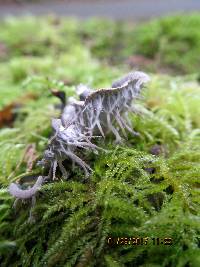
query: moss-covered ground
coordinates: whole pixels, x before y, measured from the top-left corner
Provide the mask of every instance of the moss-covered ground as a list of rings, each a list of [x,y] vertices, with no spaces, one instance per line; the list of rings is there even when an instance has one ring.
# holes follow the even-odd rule
[[[52,17],[37,19],[30,17],[19,19],[10,18],[0,24],[0,254],[0,266],[35,266],[110,266],[169,266],[200,266],[200,181],[200,96],[198,51],[200,50],[200,37],[197,26],[200,22],[198,13],[189,17],[179,16],[160,19],[145,25],[134,25],[124,22],[115,22],[96,19],[83,22],[71,19],[60,19]],[[84,83],[96,88],[110,86],[113,80],[130,71],[130,67],[126,64],[127,58],[138,54],[154,61],[151,65],[145,63],[142,70],[147,70],[152,80],[144,89],[142,97],[136,104],[140,114],[130,115],[134,130],[138,132],[138,136],[129,135],[122,145],[116,145],[111,135],[104,140],[98,140],[98,145],[106,147],[108,151],[95,155],[91,153],[83,153],[84,160],[94,169],[88,180],[78,166],[72,169],[70,161],[65,163],[71,175],[67,181],[58,175],[57,181],[43,185],[37,196],[36,205],[31,208],[31,201],[19,202],[13,207],[14,199],[7,193],[7,186],[14,181],[19,182],[24,186],[30,185],[42,171],[36,163],[41,158],[52,132],[51,125],[51,117],[59,117],[59,100],[52,96],[51,89],[65,90],[67,97],[74,95],[76,85]],[[158,73],[160,67],[167,67],[173,75]],[[110,237],[116,238],[115,244],[109,244]]]

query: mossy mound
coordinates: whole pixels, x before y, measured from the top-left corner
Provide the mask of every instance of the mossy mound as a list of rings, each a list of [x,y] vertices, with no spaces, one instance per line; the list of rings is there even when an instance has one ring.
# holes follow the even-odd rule
[[[77,167],[72,171],[71,178],[67,181],[56,182],[44,185],[38,195],[36,205],[32,213],[34,221],[28,222],[31,203],[18,203],[16,210],[12,209],[13,199],[6,193],[6,189],[1,188],[1,233],[4,238],[1,242],[2,260],[3,266],[76,266],[144,266],[148,264],[163,266],[183,266],[188,263],[192,266],[198,266],[200,260],[198,256],[199,252],[198,244],[199,226],[199,182],[200,160],[199,110],[198,106],[200,95],[199,87],[195,82],[162,76],[155,76],[145,94],[145,103],[140,103],[143,116],[131,116],[135,128],[140,134],[138,138],[130,136],[123,145],[113,148],[112,139],[100,144],[109,147],[109,152],[96,156],[89,154],[84,157],[95,171],[87,181]],[[26,146],[31,143],[35,143],[37,155],[41,156],[50,133],[50,117],[55,114],[52,97],[41,93],[39,101],[27,105],[27,114],[23,122],[15,121],[16,128],[1,130],[1,184],[7,185],[11,180],[37,174],[42,171],[34,166],[32,173],[26,173],[26,162],[23,157]],[[121,244],[109,246],[108,237],[149,237],[147,245],[128,245],[126,239],[121,239]],[[172,238],[172,245],[153,244],[153,238]],[[163,148],[159,156],[152,155],[149,151],[156,144]],[[162,102],[163,93],[167,94]],[[154,93],[157,90],[157,100]]]
[[[200,22],[200,18],[199,13],[187,15],[179,15],[166,17],[159,19],[157,19],[149,23],[147,23],[136,28],[131,38],[130,42],[132,42],[133,52],[138,53],[154,60],[158,66],[169,67],[175,72],[184,73],[199,73],[200,62],[198,56],[200,52],[200,34],[199,30]]]
[[[139,25],[135,23],[120,22],[115,22],[111,20],[102,20],[97,18],[87,21],[82,21],[81,24],[75,19],[62,19],[51,16],[47,18],[42,18],[24,17],[23,19],[9,18],[0,24],[0,60],[4,61],[15,56],[38,57],[50,55],[54,57],[64,53],[69,53],[74,44],[79,45],[83,45],[88,48],[93,56],[107,63],[118,64],[124,62],[126,63],[128,58],[132,56],[133,66],[140,67],[156,72],[162,68],[174,74],[179,73],[183,74],[192,73],[199,73],[198,69],[200,65],[198,57],[200,50],[200,38],[199,29],[200,23],[199,12],[193,14],[172,16],[161,18]],[[133,57],[139,55],[139,59]],[[12,66],[16,66],[14,61]]]
[[[200,228],[199,223],[200,205],[199,184],[200,162],[200,88],[195,75],[182,77],[172,77],[165,75],[151,75],[151,81],[143,93],[142,99],[135,103],[140,113],[136,115],[129,114],[134,130],[138,132],[138,136],[129,135],[123,144],[116,146],[111,135],[104,140],[98,140],[98,145],[109,150],[96,155],[90,153],[82,154],[83,158],[94,170],[89,178],[85,179],[84,174],[77,166],[73,169],[70,162],[66,162],[66,167],[70,172],[70,178],[66,181],[58,174],[58,180],[43,185],[37,196],[36,205],[31,209],[31,201],[18,202],[13,209],[14,200],[7,192],[7,187],[11,181],[20,181],[23,186],[30,185],[42,171],[35,163],[41,158],[51,133],[51,117],[59,117],[59,101],[51,95],[51,89],[65,90],[67,97],[74,95],[74,86],[82,82],[96,88],[109,86],[113,80],[128,71],[124,66],[112,67],[93,58],[90,50],[76,40],[66,48],[55,50],[56,45],[46,50],[41,48],[42,44],[35,48],[43,52],[24,54],[23,42],[19,49],[10,44],[10,53],[0,64],[0,115],[4,116],[6,109],[12,104],[10,108],[14,115],[10,128],[2,121],[0,132],[0,256],[1,266],[145,266],[200,266],[199,239]],[[73,23],[67,26],[72,29],[68,36],[74,40],[77,26]],[[96,21],[88,23],[93,30]],[[115,237],[115,243],[109,244],[111,237]],[[54,21],[53,25],[59,29],[59,22]],[[27,149],[33,147],[33,154]],[[11,27],[17,27],[16,23]],[[56,37],[51,33],[52,38]]]

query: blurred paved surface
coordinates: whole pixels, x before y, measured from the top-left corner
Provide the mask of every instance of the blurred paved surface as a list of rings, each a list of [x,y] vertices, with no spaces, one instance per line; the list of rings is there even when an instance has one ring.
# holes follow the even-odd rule
[[[77,1],[69,1],[45,1],[42,3],[33,3],[11,4],[7,5],[0,4],[0,17],[4,17],[8,15],[21,15],[32,14],[37,15],[52,14],[56,14],[62,16],[77,16],[80,18],[87,18],[95,16],[105,17],[117,19],[139,20],[151,18],[151,17],[164,15],[172,13],[185,12],[196,11],[200,10],[200,0],[109,0],[105,1],[101,0],[97,1],[87,0]]]

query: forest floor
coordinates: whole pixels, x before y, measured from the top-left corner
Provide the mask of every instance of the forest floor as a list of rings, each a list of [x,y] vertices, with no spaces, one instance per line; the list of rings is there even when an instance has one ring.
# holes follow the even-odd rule
[[[200,178],[200,62],[197,56],[200,52],[200,13],[184,16],[171,16],[142,23],[135,23],[134,17],[140,16],[136,9],[123,6],[131,1],[99,1],[89,2],[60,2],[63,14],[73,14],[72,7],[80,8],[81,18],[102,13],[112,18],[123,18],[133,18],[133,21],[105,19],[100,18],[84,19],[54,16],[46,16],[6,17],[6,10],[13,10],[13,14],[20,15],[33,11],[43,14],[52,12],[54,4],[44,0],[39,4],[23,4],[29,0],[14,4],[10,1],[0,7],[0,13],[4,15],[0,23],[0,229],[0,267],[9,267],[96,266],[102,267],[155,266],[171,267],[200,266],[200,224]],[[125,131],[123,123],[125,117],[109,123],[109,116],[118,116],[118,110],[114,110],[106,119],[110,126],[105,130],[106,137],[95,136],[92,141],[99,148],[99,152],[78,148],[73,152],[92,168],[90,176],[86,178],[82,169],[63,153],[62,146],[69,146],[69,156],[73,145],[74,135],[68,144],[64,139],[61,148],[55,142],[62,130],[55,134],[51,124],[53,118],[61,118],[60,100],[54,95],[65,95],[68,104],[72,96],[79,100],[76,88],[81,83],[93,89],[109,88],[114,81],[129,72],[136,70],[144,71],[152,78],[138,96],[139,82],[134,83],[135,93],[127,96],[133,96],[133,112],[128,113],[129,124],[136,133]],[[16,202],[13,194],[27,190],[38,190],[35,205],[31,199]],[[114,136],[109,130],[113,122],[124,143],[116,144]],[[73,119],[66,122],[66,136],[73,134]],[[146,11],[158,9],[159,0],[154,0],[154,6],[144,6]],[[34,184],[47,176],[40,190]],[[116,105],[116,109],[126,110],[126,106]],[[57,154],[62,163],[56,167]],[[141,0],[137,8],[147,2]],[[169,0],[165,8],[172,7]],[[94,106],[94,115],[99,114]],[[55,180],[50,176],[55,171]],[[104,102],[110,106],[111,100]],[[43,168],[41,162],[48,163]]]

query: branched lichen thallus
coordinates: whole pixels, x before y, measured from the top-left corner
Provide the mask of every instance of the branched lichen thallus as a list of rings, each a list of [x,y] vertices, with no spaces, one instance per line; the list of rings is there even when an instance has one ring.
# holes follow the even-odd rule
[[[77,88],[77,94],[80,100],[69,98],[67,104],[63,107],[61,117],[60,119],[52,119],[52,127],[55,134],[49,139],[48,148],[45,150],[43,158],[38,164],[49,167],[48,179],[55,180],[57,167],[59,167],[62,174],[63,178],[68,178],[68,173],[64,165],[64,161],[68,159],[80,166],[84,171],[86,176],[89,176],[91,169],[87,163],[77,155],[77,149],[89,150],[97,154],[100,148],[92,142],[95,137],[99,136],[104,138],[109,132],[113,133],[117,142],[121,142],[120,130],[125,136],[126,130],[134,134],[131,124],[128,120],[127,112],[135,112],[132,102],[140,95],[143,85],[149,81],[149,76],[142,72],[132,72],[118,80],[113,83],[111,88],[100,89],[95,91],[91,90],[88,86],[80,84]],[[25,190],[20,189],[17,184],[12,183],[9,187],[10,194],[19,199],[25,199],[34,197],[44,180],[42,176],[39,176],[35,184],[32,188]],[[62,95],[62,103],[66,103],[65,102]]]
[[[116,139],[116,142],[121,142],[120,130],[125,135],[127,130],[128,131],[135,134],[131,124],[128,119],[128,112],[135,112],[133,101],[139,97],[142,88],[145,83],[149,81],[149,76],[142,72],[132,72],[116,81],[112,84],[112,88],[100,89],[93,91],[88,86],[80,84],[77,88],[77,93],[80,100],[77,100],[71,97],[62,112],[61,119],[52,119],[52,126],[54,130],[54,136],[50,139],[48,149],[45,151],[43,160],[50,162],[50,170],[52,174],[52,178],[55,179],[56,171],[58,165],[64,177],[67,177],[67,171],[63,165],[63,161],[68,158],[81,167],[84,171],[86,176],[88,176],[91,170],[90,166],[77,155],[77,148],[81,148],[85,150],[90,150],[97,153],[99,148],[91,141],[98,136],[105,137],[109,132],[113,133]]]

